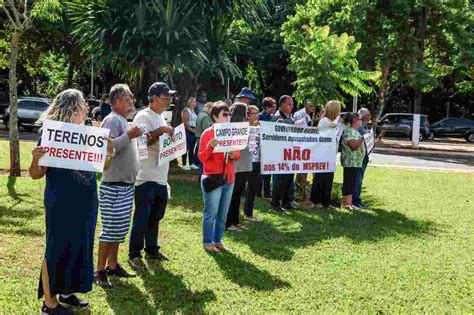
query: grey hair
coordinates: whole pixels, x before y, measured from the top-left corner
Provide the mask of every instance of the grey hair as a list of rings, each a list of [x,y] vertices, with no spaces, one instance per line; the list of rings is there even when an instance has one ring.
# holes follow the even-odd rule
[[[194,97],[189,97],[187,101],[187,102],[188,107],[189,105],[192,101],[196,101],[196,98]]]
[[[247,104],[240,102],[235,102],[232,106],[230,110],[232,115],[230,121],[233,122],[244,122],[246,117],[247,109]]]
[[[362,107],[363,108],[359,109],[358,114],[361,119],[369,115],[370,115],[370,111],[366,108]]]
[[[72,122],[73,115],[80,112],[84,109],[85,99],[83,94],[80,90],[74,89],[68,89],[61,92],[55,97],[50,105],[38,120],[37,124],[41,125],[45,119],[67,122]]]
[[[109,94],[109,99],[112,105],[114,105],[117,100],[125,94],[131,94],[131,91],[128,85],[126,84],[114,84],[116,85],[112,86]]]

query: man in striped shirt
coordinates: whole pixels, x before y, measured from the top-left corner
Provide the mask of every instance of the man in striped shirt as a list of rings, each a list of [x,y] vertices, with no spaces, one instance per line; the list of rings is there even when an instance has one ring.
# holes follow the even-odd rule
[[[109,168],[103,173],[99,193],[99,204],[102,229],[99,239],[99,246],[97,268],[95,275],[95,283],[105,288],[112,286],[107,276],[125,277],[127,278],[135,276],[126,271],[118,262],[118,252],[120,243],[123,243],[128,232],[130,225],[134,194],[134,186],[138,172],[138,163],[137,142],[132,140],[142,135],[142,130],[137,126],[131,128],[128,124],[126,117],[135,110],[134,105],[134,98],[128,86],[124,84],[118,84],[111,87],[110,96],[112,112],[104,118],[101,127],[109,129],[113,144],[114,151]]]

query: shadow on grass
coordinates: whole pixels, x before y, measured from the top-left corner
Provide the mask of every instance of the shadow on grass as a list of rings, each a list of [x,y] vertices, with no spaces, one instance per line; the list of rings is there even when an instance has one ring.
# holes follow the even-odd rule
[[[210,290],[199,292],[194,292],[187,287],[182,277],[174,274],[161,267],[159,263],[149,261],[148,265],[150,269],[139,273],[138,276],[142,279],[145,291],[152,296],[152,300],[135,286],[127,281],[122,281],[118,282],[114,289],[106,291],[107,295],[107,301],[116,314],[153,314],[162,313],[166,314],[183,313],[204,313],[205,304],[216,299],[214,292]]]
[[[294,250],[312,245],[323,240],[342,237],[350,239],[353,243],[376,242],[382,239],[399,235],[417,236],[435,231],[434,223],[427,221],[410,219],[401,213],[384,209],[378,206],[380,203],[372,197],[366,195],[365,200],[375,207],[362,211],[348,211],[337,209],[307,210],[296,210],[280,216],[277,222],[262,221],[251,225],[249,230],[244,233],[227,233],[233,240],[247,244],[254,253],[269,259],[284,261],[290,261],[294,254]],[[270,210],[268,204],[258,201],[258,208]],[[340,184],[336,183],[333,190],[340,191]]]
[[[15,186],[17,178],[9,176],[8,178],[7,185],[8,194],[15,202],[11,205],[0,205],[0,233],[5,234],[15,234],[27,236],[42,236],[45,234],[41,231],[28,227],[32,221],[39,216],[42,216],[44,213],[43,209],[32,208],[26,209],[16,207],[21,203],[29,202],[21,197],[32,197],[28,194],[18,193]]]
[[[187,210],[193,212],[203,212],[203,200],[201,188],[197,182],[191,178],[191,180],[170,180],[169,183],[171,187],[171,198],[168,203],[170,205],[174,207],[182,207]]]
[[[289,283],[281,280],[266,271],[259,270],[256,266],[249,262],[244,261],[231,252],[222,252],[215,254],[211,254],[217,263],[225,277],[240,286],[249,288],[260,291],[269,291],[277,289],[290,287]]]
[[[19,202],[23,201],[24,200],[20,197],[24,197],[26,195],[24,194],[18,194],[16,190],[15,186],[17,179],[17,177],[13,176],[8,176],[7,187],[8,193],[11,198]]]

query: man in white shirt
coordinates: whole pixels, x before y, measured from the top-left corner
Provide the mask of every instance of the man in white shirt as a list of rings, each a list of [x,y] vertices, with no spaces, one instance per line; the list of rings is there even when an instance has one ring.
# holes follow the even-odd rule
[[[139,170],[135,184],[135,209],[129,247],[129,263],[133,269],[143,269],[145,265],[142,260],[141,251],[144,249],[148,259],[165,260],[169,260],[166,256],[160,252],[160,247],[158,241],[159,222],[164,216],[168,199],[168,192],[167,183],[169,166],[169,162],[158,165],[159,151],[159,136],[165,133],[170,135],[174,132],[173,128],[167,125],[162,113],[167,110],[176,91],[172,90],[163,82],[156,82],[150,86],[148,91],[149,107],[139,112],[134,119],[133,124],[144,129],[148,135],[147,158],[141,160],[139,164]]]

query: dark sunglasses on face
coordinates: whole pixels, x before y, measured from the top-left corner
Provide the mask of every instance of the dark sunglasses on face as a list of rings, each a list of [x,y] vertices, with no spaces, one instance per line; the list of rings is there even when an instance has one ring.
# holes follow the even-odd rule
[[[233,115],[229,114],[231,113],[225,112],[221,114],[224,116],[222,117],[230,117]]]

